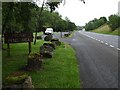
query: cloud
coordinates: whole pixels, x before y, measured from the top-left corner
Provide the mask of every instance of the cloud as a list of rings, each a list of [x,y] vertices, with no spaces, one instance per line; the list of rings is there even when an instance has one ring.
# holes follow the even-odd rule
[[[103,16],[107,17],[111,15],[112,14],[116,14],[118,11],[118,1],[120,0],[84,0],[87,2],[84,4],[79,0],[66,0],[66,2],[64,6],[63,5],[62,3],[57,10],[63,17],[63,18],[67,16],[73,23],[74,21],[76,25],[86,25],[84,24],[91,20],[95,18],[98,18]]]

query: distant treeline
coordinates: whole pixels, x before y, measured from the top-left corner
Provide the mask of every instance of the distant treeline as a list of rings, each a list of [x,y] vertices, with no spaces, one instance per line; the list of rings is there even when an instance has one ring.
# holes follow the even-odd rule
[[[44,10],[42,13],[42,14],[39,21],[41,21],[37,24],[39,24],[38,27],[39,25],[38,29],[39,31],[41,27],[46,27],[44,28],[51,27],[55,30],[54,31],[58,32],[61,31],[72,31],[76,29],[76,25],[72,22],[66,17],[64,21],[61,16],[61,14],[60,16],[58,12],[55,12],[51,13],[47,10]]]
[[[3,32],[7,31],[7,32],[11,31],[9,32],[14,32],[29,31],[33,32],[37,30],[37,31],[41,31],[46,28],[48,27],[52,27],[54,30],[55,31],[71,31],[75,29],[76,27],[76,25],[67,18],[64,21],[61,16],[61,15],[58,14],[60,13],[54,12],[51,13],[47,7],[44,7],[43,10],[34,3],[28,2],[6,2],[4,3],[3,1],[2,6],[2,18]],[[42,10],[42,14],[41,12]]]
[[[96,18],[92,20],[87,23],[86,22],[85,29],[87,31],[93,30],[107,23],[110,27],[113,32],[116,28],[120,27],[120,16],[113,14],[115,15],[111,15],[107,18],[110,20],[107,21],[106,17],[101,17],[98,19],[96,19]]]

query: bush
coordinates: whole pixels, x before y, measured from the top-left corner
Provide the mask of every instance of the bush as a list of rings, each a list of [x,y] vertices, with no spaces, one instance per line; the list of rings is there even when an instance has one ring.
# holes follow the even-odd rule
[[[108,23],[111,28],[113,31],[117,28],[120,27],[120,16],[115,15],[111,15],[110,17],[109,15],[109,22]]]

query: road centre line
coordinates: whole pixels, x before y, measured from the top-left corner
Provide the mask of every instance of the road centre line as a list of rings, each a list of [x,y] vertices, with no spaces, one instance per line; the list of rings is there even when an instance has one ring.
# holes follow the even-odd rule
[[[105,45],[109,45],[110,47],[114,47],[116,46],[110,45],[109,44],[104,42],[104,41],[99,40],[95,38],[85,34],[82,34],[90,38],[95,39],[95,40],[105,44]],[[120,48],[115,48],[118,50],[120,50]]]
[[[110,45],[110,47],[115,47],[112,45]]]
[[[104,43],[102,40],[101,43]]]
[[[108,43],[104,43],[107,45],[108,45]]]
[[[120,48],[117,48],[117,50],[120,50]]]

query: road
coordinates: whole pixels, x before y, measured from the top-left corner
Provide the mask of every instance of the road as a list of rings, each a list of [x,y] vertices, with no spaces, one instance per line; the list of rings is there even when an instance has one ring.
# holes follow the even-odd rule
[[[110,46],[111,47],[113,47],[119,50],[120,50],[119,46],[120,47],[119,45],[118,47],[118,39],[120,43],[120,40],[117,38],[120,38],[120,36],[110,35],[105,34],[101,34],[90,32],[86,32],[80,31],[78,32],[88,37],[96,40],[100,42]]]
[[[111,40],[108,35],[108,37],[103,35],[105,37],[101,37],[100,34],[96,34],[85,32],[75,32],[75,34],[73,38],[65,39],[59,37],[59,35],[54,35],[55,37],[60,38],[60,40],[68,43],[75,49],[79,65],[80,79],[81,79],[83,88],[117,88],[118,86],[118,51],[120,50],[117,50],[118,46],[115,38],[115,42],[113,38]],[[97,40],[90,37],[93,37],[102,40],[103,42]],[[106,41],[109,45],[104,43]],[[109,46],[112,44],[114,47]],[[109,42],[107,42],[108,39]],[[103,41],[104,39],[105,41]],[[110,40],[112,41],[109,41]]]

